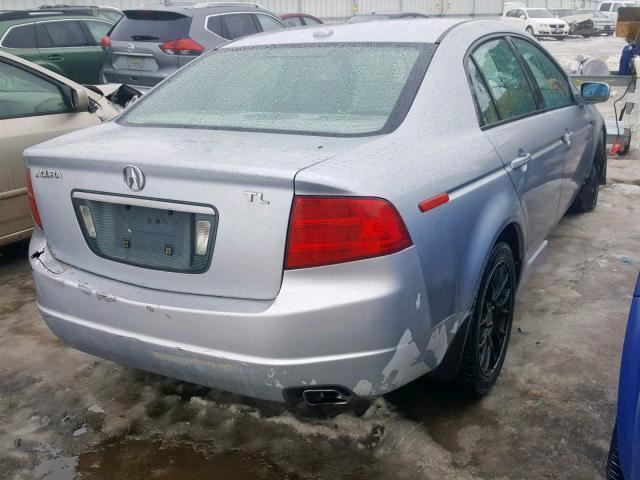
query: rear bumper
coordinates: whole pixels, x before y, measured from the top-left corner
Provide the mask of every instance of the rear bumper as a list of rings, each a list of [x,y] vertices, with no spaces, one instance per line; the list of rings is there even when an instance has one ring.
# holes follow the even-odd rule
[[[142,86],[153,87],[173,73],[173,71],[165,71],[149,72],[132,70],[128,70],[108,68],[104,68],[102,72],[103,80],[106,83],[122,83],[134,86]]]
[[[262,399],[284,401],[283,389],[311,385],[337,385],[364,397],[386,393],[430,371],[439,364],[461,321],[454,315],[432,329],[426,296],[414,248],[390,256],[343,265],[285,272],[279,297],[271,301],[240,300],[157,291],[115,281],[57,262],[49,252],[42,232],[36,228],[30,247],[30,259],[38,297],[38,306],[46,323],[59,338],[74,348],[127,365],[184,380]]]

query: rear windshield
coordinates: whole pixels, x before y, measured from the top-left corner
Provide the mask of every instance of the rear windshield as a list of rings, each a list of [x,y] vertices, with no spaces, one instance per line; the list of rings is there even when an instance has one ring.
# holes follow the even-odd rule
[[[129,125],[203,128],[342,136],[364,135],[391,131],[403,120],[424,75],[428,61],[435,48],[431,45],[407,44],[325,44],[321,45],[259,47],[218,50],[193,63],[136,104],[124,118],[123,122]]]
[[[109,38],[116,41],[163,42],[171,40],[188,37],[190,27],[192,18],[177,13],[164,11],[132,10],[123,12],[125,16],[114,26]]]

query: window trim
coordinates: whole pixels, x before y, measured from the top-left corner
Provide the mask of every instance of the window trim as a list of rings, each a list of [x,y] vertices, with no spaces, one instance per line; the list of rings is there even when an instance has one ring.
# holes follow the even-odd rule
[[[0,58],[0,62],[11,66],[31,74],[54,85],[59,91],[62,96],[61,88],[72,88],[70,85],[48,76],[44,73],[30,68],[18,62],[2,57],[4,58]],[[55,115],[65,115],[71,113],[76,113],[68,106],[68,111],[62,112],[37,112],[0,118],[0,121],[11,120],[25,118]]]
[[[119,125],[136,128],[176,128],[264,133],[326,137],[337,138],[352,138],[369,137],[392,133],[402,125],[410,111],[419,93],[431,62],[437,49],[437,44],[417,42],[331,42],[318,44],[314,43],[261,45],[255,46],[215,48],[206,55],[198,58],[180,71],[182,71],[221,51],[229,51],[249,49],[288,48],[309,48],[333,46],[378,46],[415,47],[418,51],[418,56],[399,95],[398,99],[382,128],[375,131],[360,133],[345,133],[259,128],[224,127],[206,127],[195,125],[156,124],[152,125],[142,124],[132,124],[127,121],[127,117],[143,103],[144,99],[139,100],[114,120]],[[171,75],[164,83],[165,85],[176,80],[181,75]],[[153,92],[144,97],[148,98]]]
[[[257,11],[243,11],[239,12],[233,11],[231,12],[226,12],[207,15],[204,20],[204,29],[208,32],[218,37],[228,41],[237,40],[235,39],[229,39],[223,36],[208,29],[208,24],[209,18],[230,15],[244,14],[251,15],[256,15],[261,14],[273,18],[285,28],[293,28],[287,26],[282,19],[279,18],[274,15],[265,12]],[[252,20],[258,30],[255,34],[264,33],[264,31],[259,23],[256,18],[252,18]],[[237,38],[243,38],[242,36]]]
[[[523,35],[507,32],[499,32],[484,36],[472,43],[463,57],[463,66],[472,95],[474,102],[479,126],[482,131],[534,116],[563,108],[573,107],[580,104],[571,85],[571,82],[563,69],[560,68],[556,60],[552,57],[548,55],[552,62],[559,70],[565,79],[570,85],[570,89],[574,102],[568,105],[550,108],[543,108],[539,101],[542,100],[542,95],[535,79],[524,59],[511,40],[513,38],[517,38],[528,42],[535,46],[536,45]],[[478,106],[471,78],[467,66],[468,59],[473,60],[490,95],[498,116],[500,116],[495,100],[484,75],[473,58],[472,54],[483,44],[496,39],[504,39],[517,59],[519,65],[523,70],[533,94],[536,105],[536,110],[523,115],[500,120],[490,124],[484,124],[482,116],[478,110]],[[540,50],[544,53],[540,47],[535,47]]]

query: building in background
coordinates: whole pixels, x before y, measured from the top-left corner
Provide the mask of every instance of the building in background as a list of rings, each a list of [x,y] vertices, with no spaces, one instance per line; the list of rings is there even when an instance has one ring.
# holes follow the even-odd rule
[[[302,12],[311,14],[326,21],[341,21],[356,13],[379,11],[409,11],[421,13],[432,16],[472,16],[495,17],[502,15],[505,0],[262,0],[258,2],[267,9],[277,14],[295,12]],[[553,9],[572,8],[597,9],[598,0],[523,0],[517,3],[530,7],[541,7]],[[157,4],[166,0],[55,0],[48,3],[63,3],[71,5],[80,5],[95,4],[103,6],[114,6],[122,9],[137,8],[143,5]],[[0,0],[0,10],[34,8],[46,3],[46,0]]]

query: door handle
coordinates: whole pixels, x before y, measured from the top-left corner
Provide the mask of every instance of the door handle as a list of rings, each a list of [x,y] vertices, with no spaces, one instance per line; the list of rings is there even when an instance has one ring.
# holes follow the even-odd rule
[[[528,163],[532,156],[531,153],[521,153],[516,159],[512,160],[510,164],[512,169],[517,169],[522,167]]]
[[[561,138],[562,142],[566,144],[568,146],[570,146],[572,137],[573,137],[574,133],[570,131],[567,131]]]
[[[49,55],[48,58],[49,60],[54,61],[62,61],[63,59],[64,58],[60,55]]]

